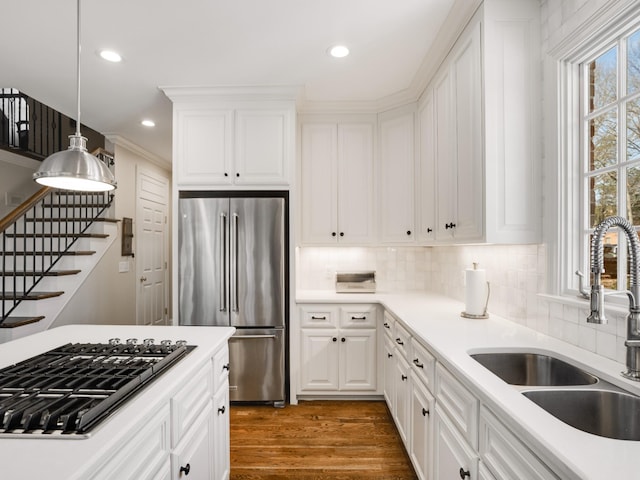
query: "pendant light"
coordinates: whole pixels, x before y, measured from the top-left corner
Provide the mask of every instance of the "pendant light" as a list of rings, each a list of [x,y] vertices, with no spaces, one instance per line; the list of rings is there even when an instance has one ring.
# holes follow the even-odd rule
[[[117,183],[113,175],[104,162],[87,152],[86,143],[87,139],[80,134],[80,54],[81,50],[80,41],[80,0],[77,0],[77,114],[75,134],[69,136],[70,145],[67,150],[54,153],[45,159],[38,170],[33,174],[33,178],[37,183],[54,188],[69,190],[93,192],[108,191],[116,188]]]

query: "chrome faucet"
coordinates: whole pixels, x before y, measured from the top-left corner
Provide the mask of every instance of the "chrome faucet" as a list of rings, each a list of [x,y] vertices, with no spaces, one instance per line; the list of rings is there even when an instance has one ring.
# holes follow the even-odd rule
[[[625,343],[627,350],[626,361],[627,371],[621,373],[625,377],[635,381],[640,381],[640,283],[640,242],[636,231],[630,222],[620,216],[613,216],[605,219],[595,229],[591,243],[591,272],[593,276],[593,282],[591,287],[590,304],[591,312],[587,319],[589,323],[603,324],[607,323],[604,308],[604,288],[601,283],[601,275],[604,271],[603,238],[610,227],[615,226],[620,227],[624,232],[628,240],[631,259],[630,286],[627,292],[629,303],[629,313],[627,317],[627,339]]]

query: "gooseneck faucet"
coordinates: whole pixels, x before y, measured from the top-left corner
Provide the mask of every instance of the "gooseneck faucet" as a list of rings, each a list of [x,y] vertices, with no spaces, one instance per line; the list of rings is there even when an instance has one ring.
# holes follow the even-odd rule
[[[625,343],[627,350],[626,361],[627,371],[621,373],[625,377],[636,381],[640,381],[640,284],[640,242],[636,231],[630,222],[620,216],[612,216],[605,219],[595,229],[591,243],[591,272],[593,276],[593,281],[591,289],[590,304],[591,312],[587,319],[589,323],[603,324],[607,322],[604,309],[604,288],[601,283],[601,275],[604,271],[603,239],[608,229],[614,226],[620,227],[624,232],[628,240],[631,261],[630,284],[627,294],[629,299],[629,313],[627,317],[627,339]]]

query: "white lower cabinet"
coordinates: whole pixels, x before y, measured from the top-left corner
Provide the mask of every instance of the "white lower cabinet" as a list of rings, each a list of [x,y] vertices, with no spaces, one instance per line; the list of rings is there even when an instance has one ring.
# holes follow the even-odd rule
[[[213,436],[214,442],[213,446],[214,474],[213,478],[217,480],[228,480],[230,476],[230,434],[229,389],[228,380],[218,390],[213,399]]]
[[[440,406],[436,401],[434,428],[435,447],[434,456],[434,479],[449,479],[476,480],[478,477],[478,464],[479,456],[470,446]]]
[[[388,407],[392,414],[395,412],[395,365],[396,361],[394,351],[394,347],[391,339],[386,334],[385,336],[383,350],[384,356],[382,360],[384,380],[384,396]]]
[[[535,455],[491,412],[484,406],[480,413],[480,454],[483,462],[493,474],[495,480],[525,479],[532,480],[555,480],[559,478]]]
[[[215,478],[214,473],[215,468],[213,451],[214,445],[214,435],[213,418],[214,414],[212,401],[209,399],[209,405],[200,415],[187,435],[183,438],[178,446],[171,455],[171,468],[172,472],[171,479],[177,479],[184,478],[188,476],[189,480],[202,480]]]
[[[395,406],[394,419],[399,433],[406,447],[410,444],[410,378],[411,374],[409,365],[405,358],[401,355],[396,355],[395,370]]]
[[[435,414],[435,399],[419,379],[417,375],[413,375],[411,382],[411,398],[410,402],[411,406],[410,417],[411,426],[410,457],[417,475],[420,480],[424,480],[431,479],[433,436],[432,438],[433,427],[433,423],[432,419]]]
[[[355,392],[378,393],[377,343],[376,314],[376,306],[368,305],[355,305],[333,306],[301,306],[300,355],[300,382],[299,393],[303,395],[311,393],[324,394],[351,394]]]

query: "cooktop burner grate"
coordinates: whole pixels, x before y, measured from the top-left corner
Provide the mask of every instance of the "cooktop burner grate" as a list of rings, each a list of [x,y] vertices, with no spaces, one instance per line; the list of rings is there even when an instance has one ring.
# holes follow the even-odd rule
[[[187,345],[185,341],[172,342],[164,340],[158,346],[149,338],[139,345],[135,339],[129,339],[124,345],[117,339],[113,339],[108,343],[67,344],[0,370],[0,435],[22,436],[57,437],[75,438],[88,436],[88,432],[141,389],[195,348]]]

